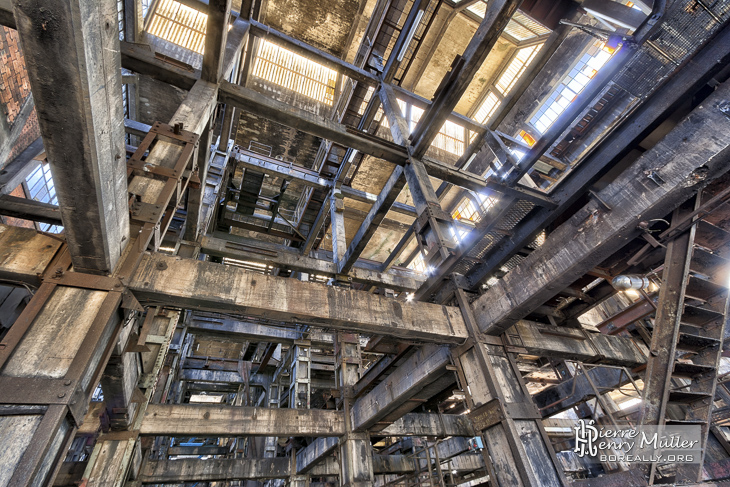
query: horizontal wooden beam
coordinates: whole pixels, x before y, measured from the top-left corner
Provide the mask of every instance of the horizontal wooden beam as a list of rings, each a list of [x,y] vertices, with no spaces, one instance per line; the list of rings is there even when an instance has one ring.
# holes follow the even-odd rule
[[[264,275],[225,265],[157,254],[144,256],[136,274],[131,278],[130,288],[140,301],[160,303],[191,309],[236,313],[290,322],[323,325],[331,328],[445,343],[461,343],[467,336],[465,325],[458,308],[413,302],[404,302],[363,292],[284,278]]]
[[[371,435],[400,437],[417,436],[430,436],[442,438],[453,436],[464,436],[471,437],[477,435],[471,422],[467,416],[461,415],[417,413],[408,413],[403,416],[382,430]]]
[[[633,339],[619,336],[610,336],[599,333],[591,333],[584,330],[564,327],[558,328],[528,321],[520,320],[511,328],[507,332],[507,337],[514,345],[525,349],[527,353],[545,357],[577,360],[585,362],[594,362],[599,359],[601,364],[631,367],[636,367],[646,363],[647,358]]]
[[[343,412],[329,410],[241,407],[223,406],[171,405],[148,405],[140,430],[141,436],[180,436],[184,437],[203,436],[225,437],[244,436],[278,436],[282,437],[297,436],[341,436],[345,433]]]
[[[138,479],[143,484],[156,484],[194,482],[206,482],[236,480],[258,480],[282,478],[286,478],[291,474],[290,459],[285,457],[275,458],[247,459],[213,459],[185,458],[172,460],[144,461]]]
[[[339,444],[339,439],[336,437],[321,437],[315,439],[311,444],[297,452],[296,459],[297,473],[304,473],[310,470],[322,459],[334,451]]]
[[[294,127],[303,132],[329,140],[333,142],[394,163],[403,164],[407,161],[407,153],[404,149],[386,140],[347,128],[343,125],[280,101],[271,98],[248,88],[223,81],[220,87],[220,97],[222,101],[235,107],[255,114],[259,116],[286,126]]]
[[[57,205],[42,202],[31,199],[17,197],[9,195],[0,195],[0,215],[6,216],[55,225],[62,225],[60,210]]]
[[[262,251],[256,248],[216,238],[204,236],[201,241],[201,253],[221,258],[226,257],[246,261],[268,264],[272,266],[295,271],[308,272],[334,277],[338,272],[336,264],[330,260],[304,256],[295,250],[287,251]],[[348,274],[355,282],[402,291],[412,291],[419,288],[423,281],[417,274],[405,271],[388,272],[382,273],[375,269],[366,269],[358,267],[353,267]]]
[[[145,460],[142,465],[138,479],[143,484],[165,484],[191,482],[203,482],[241,480],[258,480],[284,478],[291,476],[291,460],[286,457],[271,458],[241,459],[228,458],[216,459],[185,458],[172,460]],[[416,465],[412,457],[405,455],[373,455],[373,472],[377,475],[410,473],[415,471]],[[464,454],[453,458],[448,462],[442,462],[442,468],[455,470],[462,475],[485,467],[481,455]],[[331,476],[339,474],[339,466],[333,457],[309,472],[313,476]],[[421,462],[421,468],[427,468],[425,457]]]

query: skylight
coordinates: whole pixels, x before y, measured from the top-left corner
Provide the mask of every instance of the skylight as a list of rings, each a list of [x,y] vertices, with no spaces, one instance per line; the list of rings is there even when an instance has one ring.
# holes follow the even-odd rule
[[[46,163],[42,163],[26,178],[26,182],[30,199],[37,201],[54,205],[58,205],[58,201],[52,177],[50,164]],[[61,226],[44,223],[39,223],[39,227],[41,231],[53,233],[61,233],[64,227]]]
[[[505,28],[504,33],[511,37],[515,40],[521,42],[540,36],[548,34],[552,31],[532,19],[518,10],[515,13]],[[487,7],[487,3],[482,0],[467,7],[467,10],[478,17],[483,19],[486,13]]]
[[[516,54],[497,82],[495,86],[503,96],[511,90],[530,63],[538,53],[543,44],[540,44],[518,49]]]
[[[417,272],[422,273],[426,273],[426,266],[425,261],[422,254],[419,252],[412,261],[407,267]]]
[[[432,143],[432,147],[435,147],[456,155],[462,155],[465,150],[464,137],[465,139],[465,131],[463,126],[447,120],[444,124]],[[409,122],[409,126],[411,133],[415,129],[424,111],[423,109],[413,106],[411,108],[411,117]]]
[[[530,122],[541,135],[545,132],[576,98],[612,56],[612,52],[600,41],[595,41],[582,56],[570,72],[562,81],[530,121]]]
[[[156,36],[189,50],[202,54],[204,50],[206,28],[207,24],[207,15],[173,0],[161,0],[155,12],[148,31],[152,35]]]
[[[267,41],[265,39],[261,41],[254,66],[253,75],[329,105],[334,104],[334,95],[337,76],[337,72]]]
[[[515,85],[539,52],[543,44],[532,45],[517,50],[512,60],[502,73],[494,86],[489,89],[481,105],[472,118],[479,123],[484,124],[491,118],[500,106],[502,101],[502,97],[506,96]]]
[[[490,90],[484,100],[484,101],[479,109],[476,113],[473,118],[478,122],[482,124],[486,123],[496,111],[501,103],[500,99]]]
[[[457,207],[452,213],[452,217],[456,220],[468,220],[473,222],[477,222],[480,220],[480,216],[474,204],[468,197],[464,197]]]

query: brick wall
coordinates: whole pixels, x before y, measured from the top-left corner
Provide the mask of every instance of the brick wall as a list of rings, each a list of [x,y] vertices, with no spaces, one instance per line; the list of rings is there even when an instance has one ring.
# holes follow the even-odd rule
[[[0,26],[0,115],[4,120],[4,125],[10,130],[24,103],[31,91],[27,73],[22,52],[19,45],[17,31]],[[8,162],[18,155],[40,135],[35,109],[28,119],[17,141],[7,159]],[[7,161],[0,161],[1,166]]]

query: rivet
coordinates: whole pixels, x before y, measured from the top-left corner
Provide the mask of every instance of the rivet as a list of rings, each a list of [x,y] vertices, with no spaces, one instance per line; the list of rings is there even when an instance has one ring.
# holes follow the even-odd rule
[[[65,397],[66,394],[65,393],[61,393],[57,395],[58,398],[62,398]]]

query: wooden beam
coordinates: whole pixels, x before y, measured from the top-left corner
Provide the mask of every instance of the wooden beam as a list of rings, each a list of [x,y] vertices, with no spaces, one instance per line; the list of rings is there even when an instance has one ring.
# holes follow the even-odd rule
[[[201,79],[213,83],[217,83],[221,77],[223,65],[223,55],[226,49],[226,45],[228,30],[228,22],[231,11],[231,0],[210,0],[207,16],[207,26],[205,40],[205,45],[201,75]]]
[[[203,236],[201,240],[201,252],[216,257],[224,257],[253,262],[264,263],[281,268],[304,272],[312,272],[333,277],[339,274],[336,264],[323,253],[317,253],[318,257],[303,256],[294,250],[289,251],[277,250],[268,251],[264,248],[256,247],[207,236]],[[363,263],[358,263],[360,267],[353,267],[348,274],[355,282],[402,291],[412,291],[418,288],[423,281],[420,275],[413,272],[399,270],[382,273],[376,268],[364,267]]]
[[[391,208],[406,183],[403,166],[397,166],[393,171],[368,213],[351,242],[345,254],[338,265],[339,273],[348,273],[364,250]]]
[[[474,428],[471,421],[467,416],[461,415],[414,413],[409,413],[404,415],[399,419],[380,431],[372,433],[372,435],[383,436],[405,437],[414,436],[430,436],[442,438],[453,436],[459,436],[472,437],[476,435]]]
[[[34,141],[19,155],[5,166],[0,172],[0,195],[9,194],[22,183],[26,180],[27,176],[31,174],[41,162],[35,158],[44,151],[42,138],[39,138]]]
[[[192,482],[205,482],[239,480],[256,480],[286,478],[290,475],[290,461],[287,457],[253,459],[249,458],[231,459],[213,459],[203,460],[196,458],[185,458],[173,460],[144,460],[138,479],[143,484],[158,484]]]
[[[376,157],[402,164],[406,162],[407,156],[404,150],[383,139],[350,129],[336,122],[290,105],[270,98],[251,89],[223,81],[220,87],[220,97],[223,102],[270,120],[331,141]]]
[[[229,406],[164,405],[151,404],[147,408],[139,433],[144,436],[215,436],[222,437],[245,436],[278,436],[282,437],[297,436],[342,436],[344,432],[344,420],[341,412],[329,410],[282,409]]]
[[[311,444],[297,452],[296,459],[297,472],[298,474],[307,472],[326,456],[333,452],[339,444],[339,441],[337,437],[318,437]]]
[[[724,83],[713,94],[694,110],[652,149],[646,152],[629,168],[599,194],[600,199],[613,210],[608,211],[595,201],[591,202],[549,236],[546,242],[472,304],[480,329],[489,334],[499,334],[575,281],[607,256],[611,255],[640,234],[637,223],[654,218],[662,218],[697,191],[698,187],[724,174],[729,168],[725,162],[730,152],[730,121],[721,106],[730,96],[730,84]],[[654,161],[659,157],[664,161],[661,168],[657,168]]]
[[[446,343],[460,343],[467,335],[458,309],[424,303],[402,302],[368,293],[290,279],[264,275],[224,265],[155,254],[144,256],[138,271],[131,279],[130,288],[141,301],[151,301],[189,308],[264,316],[268,318],[299,323],[323,324],[330,328],[381,334]]]
[[[356,400],[352,408],[353,428],[359,430],[369,430],[381,421],[396,421],[400,416],[390,417],[401,406],[446,372],[446,367],[450,362],[449,348],[433,344],[425,346],[419,349],[383,381],[375,387],[372,391]]]
[[[142,465],[138,480],[143,484],[179,484],[187,482],[199,482],[280,479],[288,478],[291,474],[291,460],[285,457],[276,458],[258,458],[236,459],[232,458],[212,459],[187,458],[172,460],[145,460]],[[374,473],[378,475],[412,473],[416,468],[413,458],[406,455],[373,455]],[[465,454],[452,458],[450,463],[442,463],[442,469],[451,468],[461,475],[483,468],[484,464],[481,456]],[[326,462],[316,467],[309,473],[313,476],[333,476],[339,474],[339,466],[333,457]]]
[[[507,330],[508,341],[518,347],[524,348],[528,354],[546,357],[568,359],[592,363],[599,360],[601,364],[623,366],[633,368],[646,364],[647,358],[632,338],[605,335],[601,333],[591,333],[583,330],[564,327],[558,328],[524,320],[520,320],[511,329]]]
[[[25,198],[16,197],[9,195],[0,195],[0,215],[56,225],[61,225],[61,215],[58,206]]]
[[[61,213],[65,226],[65,233],[75,270],[96,273],[108,273],[113,269],[129,239],[129,212],[127,198],[127,182],[118,29],[109,28],[110,22],[116,26],[117,2],[110,0],[95,2],[83,0],[62,0],[39,8],[34,4],[16,0],[14,12],[38,115],[38,121],[52,170]],[[66,94],[59,97],[59,87],[63,87]]]

